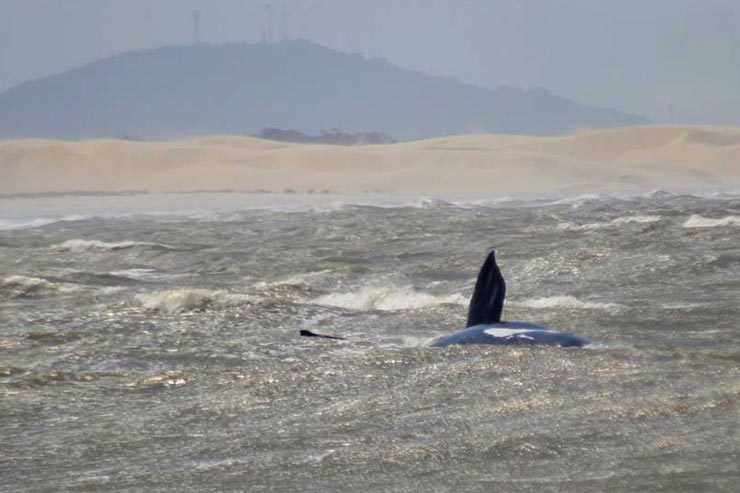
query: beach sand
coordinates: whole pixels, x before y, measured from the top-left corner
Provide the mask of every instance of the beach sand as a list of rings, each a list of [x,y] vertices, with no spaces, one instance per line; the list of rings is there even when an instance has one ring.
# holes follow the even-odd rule
[[[290,189],[299,192],[363,193],[368,192],[436,194],[464,193],[510,195],[545,195],[661,189],[678,190],[740,188],[740,127],[694,126],[638,126],[609,130],[578,133],[566,136],[544,137],[487,134],[455,136],[384,145],[350,146],[281,143],[234,135],[154,142],[111,140],[66,141],[31,139],[0,141],[0,194],[63,192],[107,192],[131,190],[157,192],[234,190],[282,192]]]

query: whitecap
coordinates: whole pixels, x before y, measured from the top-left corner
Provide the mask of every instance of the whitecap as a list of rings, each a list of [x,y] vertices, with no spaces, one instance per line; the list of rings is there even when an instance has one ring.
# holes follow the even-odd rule
[[[605,310],[609,311],[625,309],[625,306],[613,303],[590,301],[583,301],[573,296],[566,295],[559,296],[536,298],[520,301],[510,301],[509,305],[537,309],[552,309],[591,310]]]
[[[604,201],[614,199],[611,196],[603,194],[581,194],[583,195],[565,197],[553,200],[549,205],[569,205],[573,208],[579,208],[589,202],[596,201]]]
[[[328,203],[323,204],[318,204],[311,206],[309,210],[316,213],[327,213],[341,211],[346,208],[347,204],[343,201],[339,200],[335,200]]]
[[[171,274],[163,273],[154,269],[146,268],[134,268],[130,269],[109,272],[111,275],[141,281],[163,281],[186,276],[186,274]]]
[[[126,288],[121,286],[106,286],[106,287],[99,288],[98,293],[102,295],[113,295],[118,294],[124,291],[126,291]]]
[[[13,298],[48,294],[54,292],[71,292],[81,289],[78,285],[63,283],[55,283],[42,278],[22,275],[12,275],[6,277],[0,278],[0,295]]]
[[[428,293],[416,291],[409,287],[398,288],[378,287],[366,287],[355,292],[331,294],[314,299],[312,303],[319,305],[362,311],[378,310],[383,311],[390,311],[425,308],[431,306],[446,304],[466,305],[468,300],[459,294],[439,296]]]
[[[173,247],[159,243],[132,241],[108,242],[97,240],[71,239],[59,244],[54,245],[50,247],[51,251],[80,253],[94,251],[111,251],[131,248],[136,247],[155,247],[168,249],[172,249]]]
[[[30,229],[42,227],[44,226],[61,222],[69,222],[86,220],[90,218],[90,216],[75,215],[63,216],[65,217],[51,218],[17,219],[0,219],[0,230],[7,230]]]
[[[587,231],[619,227],[628,224],[648,224],[658,222],[662,220],[661,216],[651,215],[641,215],[639,216],[630,216],[620,217],[608,222],[603,222],[589,223],[581,225],[570,223],[562,223],[558,225],[558,228],[562,230],[575,231]]]
[[[172,289],[136,295],[135,300],[141,307],[148,310],[175,313],[213,308],[221,308],[237,306],[248,304],[255,300],[253,296],[220,290],[213,290],[193,288],[177,288]]]
[[[429,197],[422,197],[413,207],[424,209],[430,209],[444,207],[454,207],[454,203],[439,198]]]
[[[0,292],[6,293],[11,297],[31,296],[45,291],[47,292],[55,289],[55,284],[45,279],[35,277],[20,275],[12,275],[0,279]]]
[[[717,219],[707,218],[697,214],[693,214],[683,225],[684,228],[708,228],[717,227],[736,226],[740,226],[740,216],[732,215]]]
[[[267,290],[274,287],[291,286],[304,284],[313,279],[316,279],[332,273],[333,271],[329,269],[324,269],[324,270],[300,273],[281,279],[273,281],[259,281],[253,284],[253,288],[260,290]],[[245,278],[246,281],[249,278]]]
[[[660,308],[666,310],[675,310],[680,311],[697,309],[709,306],[707,303],[689,302],[674,302],[672,303],[664,303],[660,305]]]

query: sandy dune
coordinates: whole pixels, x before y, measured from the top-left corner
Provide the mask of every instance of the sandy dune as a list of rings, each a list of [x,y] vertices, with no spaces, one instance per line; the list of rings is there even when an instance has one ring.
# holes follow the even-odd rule
[[[241,190],[328,190],[339,193],[356,193],[368,191],[431,194],[467,193],[505,195],[551,195],[606,191],[629,191],[658,188],[672,190],[740,188],[740,127],[658,126],[639,126],[556,137],[537,137],[502,135],[464,135],[387,145],[349,147],[277,143],[248,137],[222,136],[162,142],[138,142],[111,140],[69,141],[35,140],[0,141],[0,194],[81,191],[143,190],[148,191]]]

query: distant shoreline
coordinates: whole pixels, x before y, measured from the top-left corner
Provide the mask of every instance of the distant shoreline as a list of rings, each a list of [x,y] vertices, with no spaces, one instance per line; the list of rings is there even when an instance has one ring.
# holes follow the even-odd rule
[[[289,191],[253,190],[226,189],[200,190],[196,190],[167,191],[128,190],[114,191],[99,190],[81,191],[70,190],[70,191],[46,192],[14,193],[8,194],[0,193],[0,198],[32,198],[72,196],[77,197],[112,196],[129,196],[159,194],[231,194],[258,195],[335,195],[330,190],[323,190],[319,192],[309,190],[303,191],[299,190]],[[367,194],[376,193],[368,191]]]
[[[702,197],[717,195],[728,195],[740,197],[740,184],[721,187],[689,187],[677,189],[625,189],[599,193],[562,193],[539,195],[535,194],[489,195],[478,193],[450,192],[429,195],[388,191],[368,191],[357,193],[345,193],[328,191],[320,193],[302,191],[298,190],[294,192],[272,191],[234,190],[193,190],[171,191],[73,191],[6,194],[0,193],[0,200],[17,199],[69,198],[122,197],[168,195],[230,195],[261,196],[301,198],[316,197],[357,198],[364,197],[372,199],[374,197],[408,199],[415,197],[420,199],[441,200],[472,200],[495,199],[503,201],[522,201],[529,202],[573,199],[586,196],[607,196],[620,199],[627,199],[655,194],[678,195],[684,194]]]

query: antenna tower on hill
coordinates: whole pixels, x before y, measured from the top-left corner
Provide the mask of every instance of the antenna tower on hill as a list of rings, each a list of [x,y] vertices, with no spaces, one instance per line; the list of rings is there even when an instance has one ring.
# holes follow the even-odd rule
[[[193,16],[193,44],[198,46],[201,42],[200,35],[200,10],[193,10],[192,14]]]
[[[263,41],[267,42],[269,43],[273,41],[273,19],[272,6],[268,2],[265,6],[265,23],[263,29]]]
[[[284,2],[282,12],[282,40],[287,42],[288,38],[288,9],[287,4],[288,3]]]

